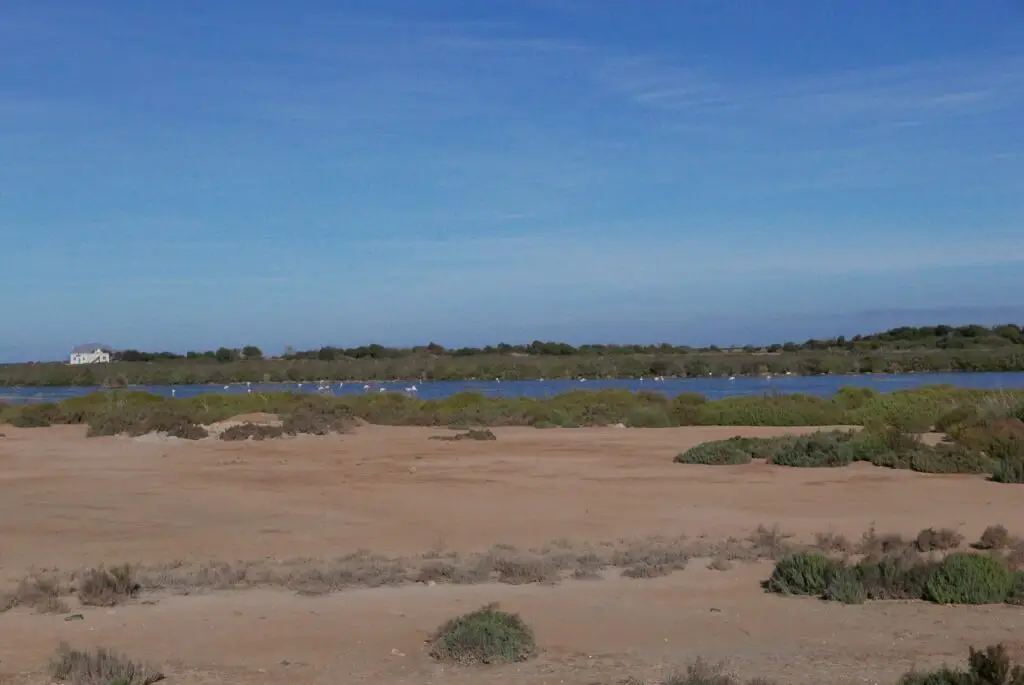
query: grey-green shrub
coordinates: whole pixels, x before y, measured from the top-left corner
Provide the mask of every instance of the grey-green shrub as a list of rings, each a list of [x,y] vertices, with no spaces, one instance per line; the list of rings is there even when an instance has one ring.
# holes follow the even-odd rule
[[[1014,583],[1014,575],[1005,560],[992,556],[967,552],[951,554],[943,560],[930,576],[924,587],[924,598],[942,604],[993,604],[1006,602]]]
[[[771,576],[763,585],[768,592],[791,595],[807,595],[820,596],[824,594],[836,576],[843,568],[842,563],[817,552],[796,552],[781,559],[777,562]]]
[[[435,659],[467,665],[521,662],[536,656],[537,649],[533,632],[518,615],[500,611],[497,604],[490,604],[475,611],[453,619],[441,626],[433,637],[429,653]]]

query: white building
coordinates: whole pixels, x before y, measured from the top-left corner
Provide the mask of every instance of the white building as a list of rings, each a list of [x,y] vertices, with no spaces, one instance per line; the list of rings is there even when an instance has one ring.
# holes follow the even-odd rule
[[[112,349],[110,346],[97,343],[87,343],[89,344],[79,345],[73,348],[70,355],[70,364],[75,365],[101,363],[109,363],[111,360],[111,353]]]

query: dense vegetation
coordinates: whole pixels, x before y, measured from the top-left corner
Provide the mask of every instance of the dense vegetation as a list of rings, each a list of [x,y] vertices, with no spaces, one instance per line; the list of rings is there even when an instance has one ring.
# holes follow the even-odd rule
[[[1024,391],[978,391],[945,386],[932,386],[914,390],[882,393],[866,388],[844,388],[829,399],[805,395],[741,396],[710,400],[699,394],[684,394],[671,398],[655,392],[633,392],[622,390],[575,391],[544,399],[520,397],[492,398],[476,393],[461,393],[439,400],[423,400],[400,393],[374,393],[337,397],[284,393],[232,395],[205,394],[198,397],[171,399],[139,391],[105,390],[55,403],[0,406],[0,421],[24,427],[58,424],[89,424],[92,435],[159,430],[170,432],[172,426],[202,426],[250,412],[268,412],[282,417],[285,432],[330,432],[356,418],[375,424],[430,426],[533,426],[538,428],[571,427],[620,424],[630,427],[655,427],[696,425],[765,426],[870,426],[891,428],[899,434],[926,431],[933,427],[963,434],[962,440],[980,440],[986,433],[983,427],[993,420],[1024,418]],[[781,443],[747,440],[738,445],[743,448]],[[181,427],[182,437],[196,431]]]
[[[538,341],[523,345],[502,344],[480,348],[448,349],[436,344],[407,348],[392,348],[374,344],[352,348],[325,347],[306,351],[287,350],[281,357],[267,358],[257,346],[182,354],[125,350],[113,353],[114,363],[102,366],[70,366],[59,362],[0,365],[0,386],[21,386],[187,384],[244,382],[281,382],[420,379],[425,380],[574,378],[709,377],[797,374],[804,375],[899,372],[984,371],[1024,371],[1024,335],[1020,326],[1010,324],[996,327],[966,326],[901,327],[877,334],[762,346],[696,348],[670,345],[580,345]]]
[[[927,426],[925,418],[914,419],[900,413],[868,415],[863,431],[841,430],[821,431],[806,435],[790,435],[771,438],[733,438],[700,444],[676,456],[676,463],[720,466],[744,464],[758,457],[779,466],[813,468],[841,467],[856,462],[866,462],[882,467],[932,473],[987,473],[993,481],[1005,483],[1024,483],[1024,405],[983,403],[955,407]],[[947,432],[945,440],[937,445],[927,444],[917,435],[906,431],[914,423],[917,431],[938,427]]]
[[[867,600],[924,600],[942,604],[1024,604],[1024,574],[1009,556],[1001,551],[992,553],[955,551],[940,559],[921,553],[918,548],[907,546],[895,550],[866,556],[856,561],[836,558],[817,551],[796,552],[778,561],[771,576],[764,584],[766,591],[790,595],[809,595],[849,604],[860,604]]]

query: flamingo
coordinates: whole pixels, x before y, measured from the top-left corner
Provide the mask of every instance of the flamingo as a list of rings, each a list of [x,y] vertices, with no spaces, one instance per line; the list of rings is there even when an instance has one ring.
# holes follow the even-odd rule
[[[406,392],[417,392],[417,388],[416,385],[409,386],[411,387],[406,388]]]

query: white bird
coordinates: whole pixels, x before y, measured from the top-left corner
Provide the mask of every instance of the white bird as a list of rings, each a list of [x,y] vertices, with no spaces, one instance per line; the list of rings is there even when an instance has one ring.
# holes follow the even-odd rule
[[[173,389],[172,387],[171,394],[173,398],[176,394],[176,389]]]
[[[229,385],[225,385],[223,389],[225,390],[229,390]]]
[[[387,390],[383,387],[379,389],[379,392],[384,392]]]
[[[727,379],[731,381],[732,381],[736,379],[736,377],[735,376],[731,376]]]
[[[364,390],[368,390],[370,389],[370,385],[368,384],[364,384],[363,388]]]
[[[410,392],[415,392],[417,391],[417,387],[415,385],[409,386],[411,387],[406,388],[406,391],[412,393]]]

